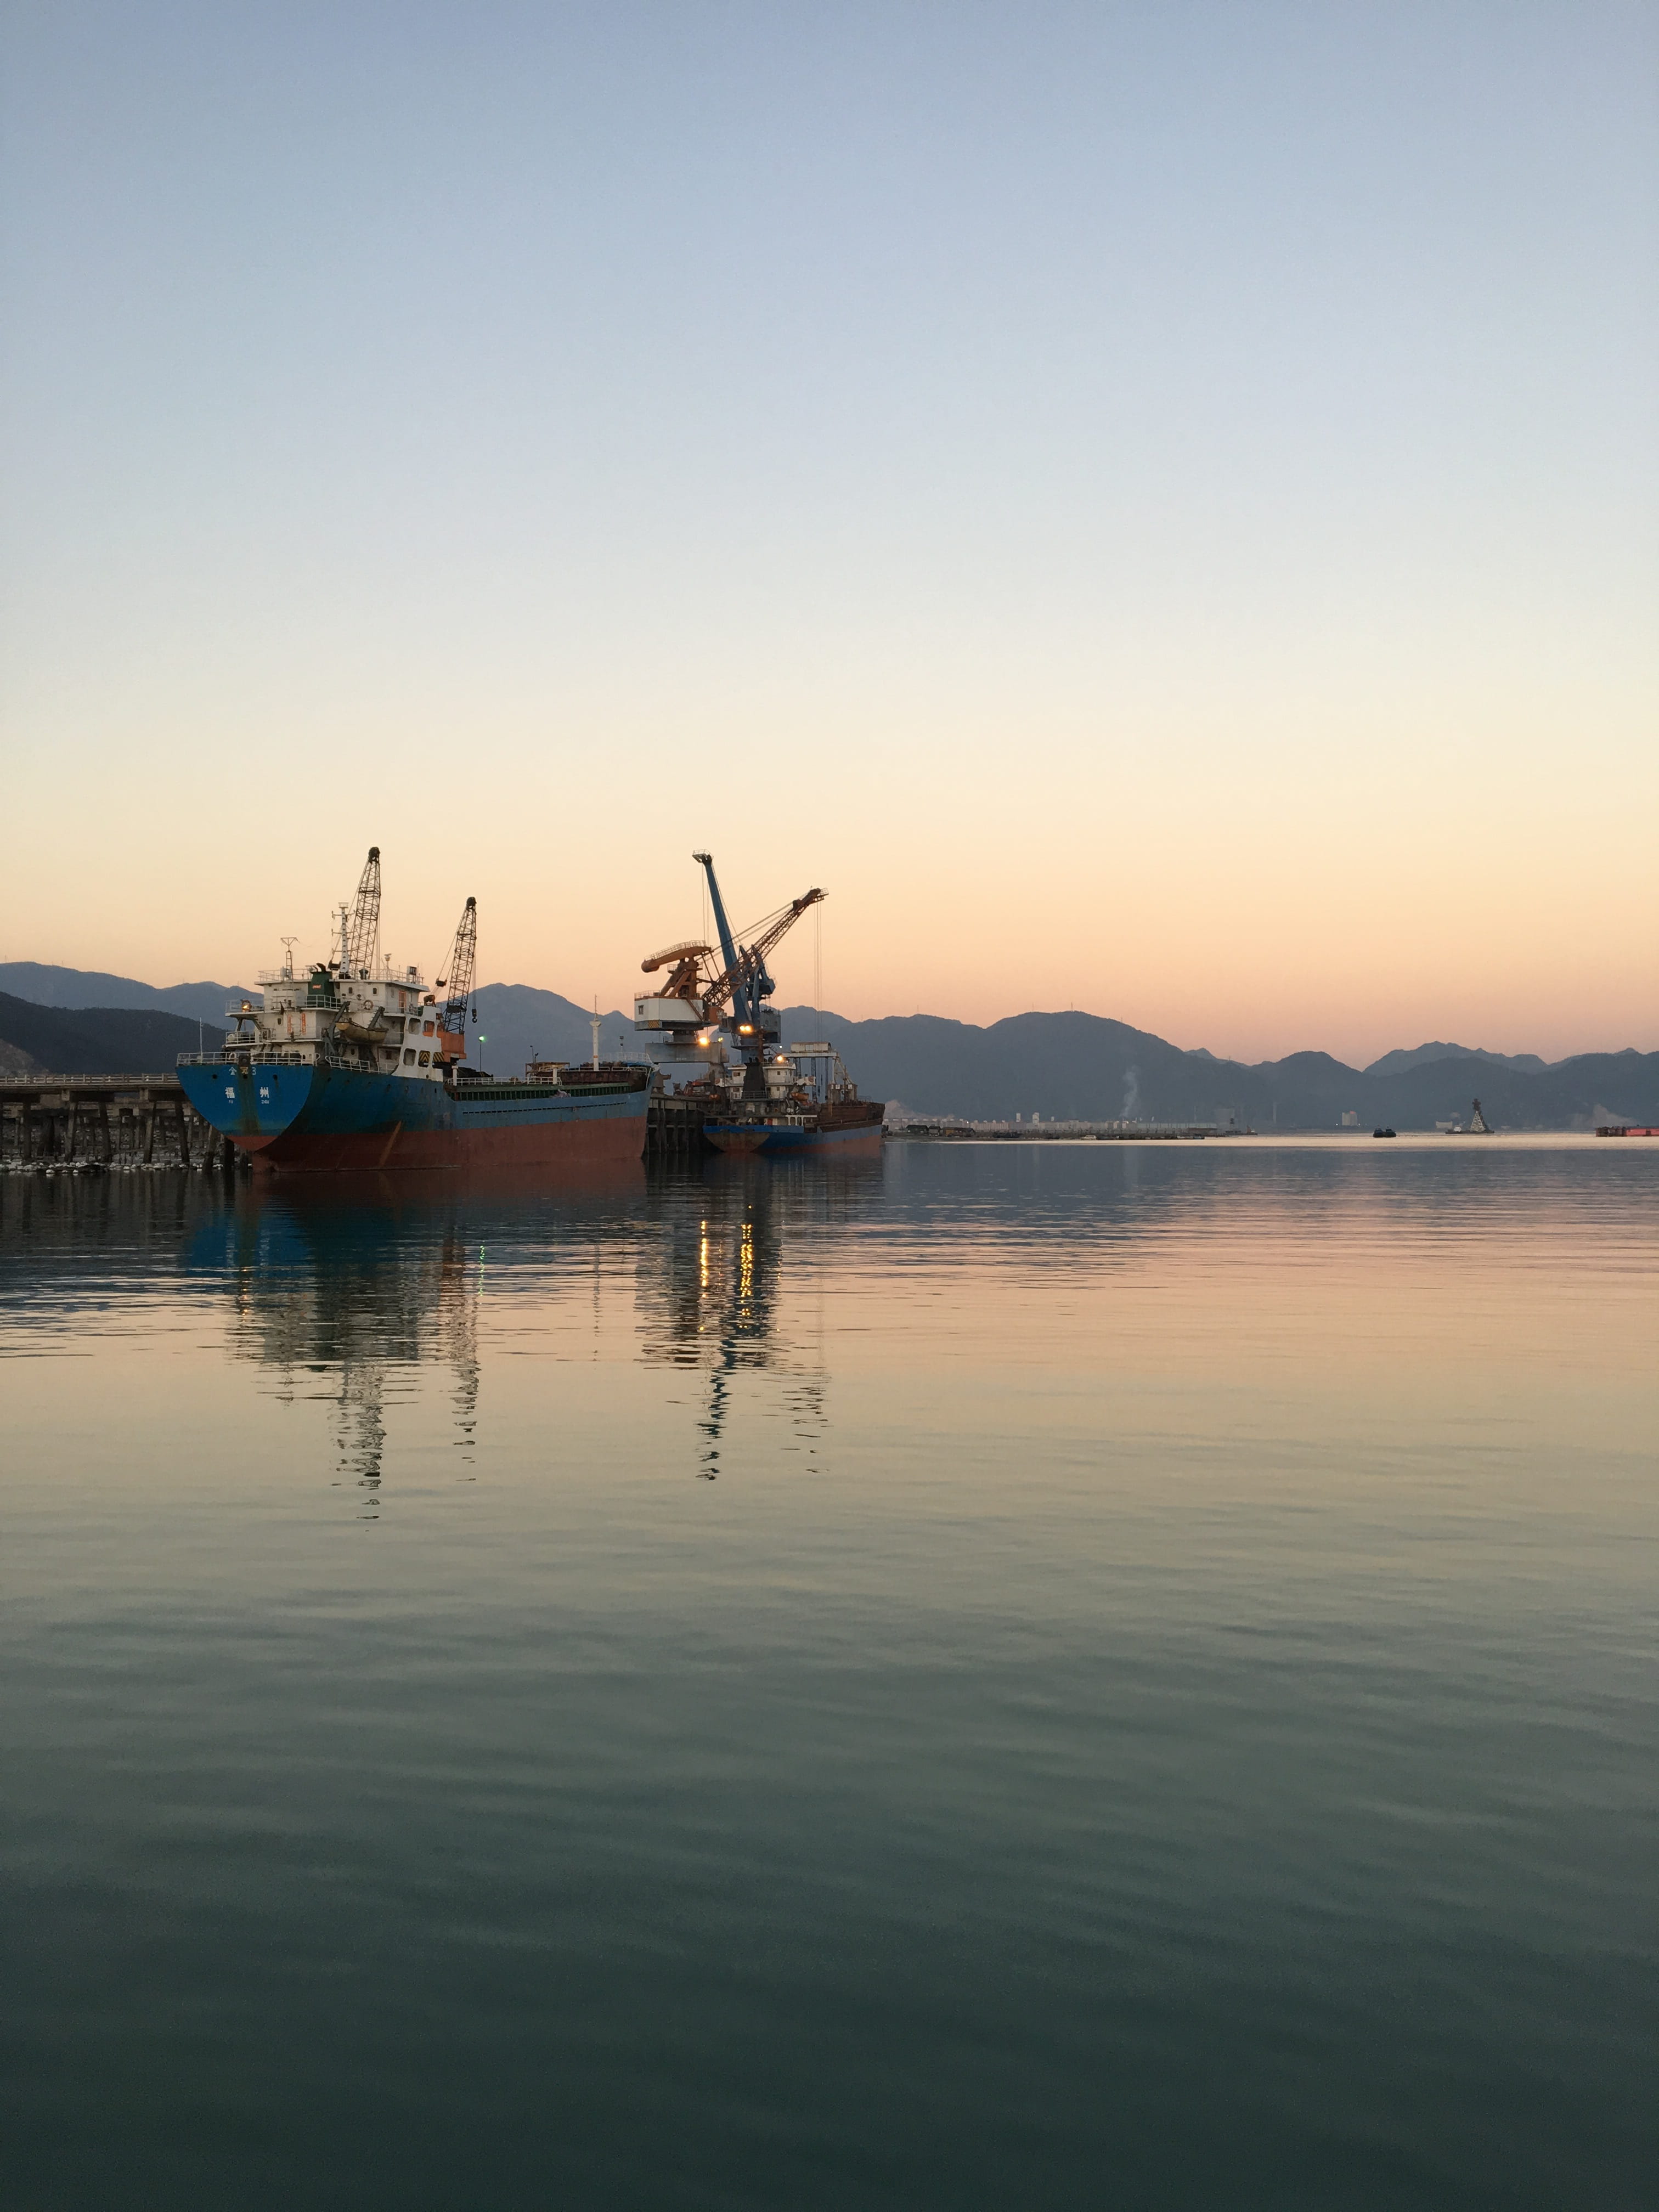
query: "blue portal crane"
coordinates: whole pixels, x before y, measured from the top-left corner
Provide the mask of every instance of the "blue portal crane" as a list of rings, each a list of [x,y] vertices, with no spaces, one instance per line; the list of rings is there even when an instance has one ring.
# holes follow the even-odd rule
[[[702,996],[702,1018],[707,1022],[718,1021],[729,998],[735,1018],[738,1057],[747,1065],[759,1063],[764,1042],[762,1005],[776,987],[766,966],[766,957],[803,913],[826,897],[823,890],[816,887],[765,920],[757,928],[753,943],[744,947],[735,940],[720,895],[711,854],[702,851],[691,856],[705,869],[725,968]]]

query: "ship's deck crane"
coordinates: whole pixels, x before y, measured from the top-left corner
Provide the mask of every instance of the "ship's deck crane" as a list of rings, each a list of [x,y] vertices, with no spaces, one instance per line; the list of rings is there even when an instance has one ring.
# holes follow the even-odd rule
[[[357,889],[355,903],[343,946],[343,975],[363,977],[370,974],[378,960],[381,890],[380,848],[370,848]]]
[[[476,966],[476,898],[469,896],[466,901],[445,967],[446,974],[434,978],[437,989],[447,988],[448,994],[439,1019],[440,1030],[459,1040],[460,1052],[465,1052],[465,1032],[468,1004],[473,990]]]

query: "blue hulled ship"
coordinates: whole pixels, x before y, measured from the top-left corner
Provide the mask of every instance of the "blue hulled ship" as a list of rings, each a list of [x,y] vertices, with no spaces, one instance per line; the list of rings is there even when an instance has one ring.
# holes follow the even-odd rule
[[[261,975],[260,1004],[246,998],[227,1010],[232,1024],[219,1051],[182,1055],[178,1070],[187,1098],[201,1116],[268,1168],[308,1170],[478,1165],[609,1166],[641,1158],[652,1082],[648,1068],[578,1069],[540,1065],[520,1080],[498,1080],[465,1066],[467,1018],[476,968],[476,900],[468,898],[447,968],[430,989],[416,967],[396,967],[379,951],[380,852],[371,848],[354,907],[340,907],[337,956],[297,971],[293,962]]]

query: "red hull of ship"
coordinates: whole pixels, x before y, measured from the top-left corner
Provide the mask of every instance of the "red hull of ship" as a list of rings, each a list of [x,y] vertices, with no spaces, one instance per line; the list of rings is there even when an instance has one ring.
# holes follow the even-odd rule
[[[824,1140],[835,1146],[838,1152],[859,1154],[878,1155],[884,1147],[884,1123],[878,1121],[867,1129],[849,1131],[844,1133],[832,1132],[825,1133]]]
[[[611,1169],[638,1162],[642,1158],[647,1125],[643,1114],[574,1121],[549,1122],[490,1129],[436,1129],[341,1133],[281,1133],[270,1137],[234,1135],[234,1141],[249,1152],[257,1169],[300,1172],[402,1169],[531,1167],[591,1170]]]

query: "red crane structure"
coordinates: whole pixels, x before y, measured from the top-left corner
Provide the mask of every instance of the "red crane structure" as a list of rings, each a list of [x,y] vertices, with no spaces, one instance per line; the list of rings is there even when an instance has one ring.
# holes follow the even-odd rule
[[[751,1034],[759,1035],[762,1001],[775,988],[765,961],[801,915],[828,896],[817,886],[750,926],[748,943],[738,941],[730,931],[708,856],[696,855],[708,867],[725,964],[714,969],[715,948],[697,939],[676,943],[641,962],[641,971],[649,975],[672,963],[672,969],[658,995],[684,999],[701,1024],[720,1022],[730,1006]]]

